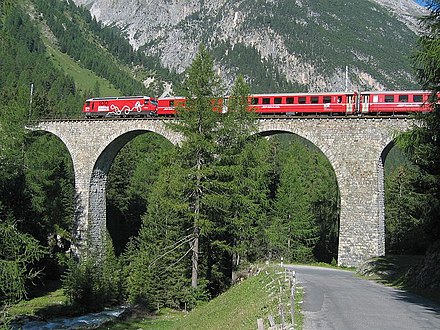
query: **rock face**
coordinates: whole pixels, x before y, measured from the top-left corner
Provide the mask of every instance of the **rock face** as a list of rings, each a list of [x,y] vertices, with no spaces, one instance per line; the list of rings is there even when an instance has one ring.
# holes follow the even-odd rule
[[[163,65],[180,73],[191,63],[201,43],[205,44],[214,54],[218,70],[226,81],[231,82],[238,72],[243,74],[255,89],[267,91],[289,88],[315,91],[353,89],[391,89],[416,88],[408,58],[415,42],[417,29],[416,18],[424,13],[424,9],[411,0],[326,1],[306,0],[185,0],[74,0],[77,4],[86,6],[96,18],[106,24],[115,24],[125,32],[132,45],[160,58]],[[346,81],[346,66],[349,73]]]

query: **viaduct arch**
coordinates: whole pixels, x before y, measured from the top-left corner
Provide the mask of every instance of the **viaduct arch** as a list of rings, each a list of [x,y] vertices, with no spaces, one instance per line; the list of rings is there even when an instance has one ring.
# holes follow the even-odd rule
[[[384,200],[384,183],[383,162],[395,135],[410,128],[414,120],[403,118],[350,118],[336,117],[330,118],[259,119],[258,133],[262,135],[270,135],[280,132],[294,133],[310,141],[318,147],[329,160],[335,172],[341,199],[338,257],[338,265],[357,266],[369,257],[385,255]],[[106,215],[105,190],[108,172],[115,156],[124,145],[136,136],[145,132],[153,132],[163,136],[176,145],[182,140],[182,136],[168,129],[164,120],[131,119],[117,120],[81,120],[41,121],[28,129],[50,132],[61,139],[69,151],[73,161],[76,193],[75,223],[74,234],[77,249],[88,243],[96,250],[103,247],[102,241],[106,226]]]

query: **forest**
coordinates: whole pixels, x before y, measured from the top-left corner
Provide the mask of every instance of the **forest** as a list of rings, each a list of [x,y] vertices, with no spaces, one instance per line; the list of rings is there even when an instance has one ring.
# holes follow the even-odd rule
[[[295,135],[279,134],[265,139],[255,134],[255,115],[245,110],[250,88],[242,76],[238,74],[232,88],[228,115],[222,115],[212,109],[212,100],[223,95],[224,87],[214,68],[214,57],[203,45],[190,67],[181,77],[158,67],[158,62],[131,49],[116,29],[102,26],[84,10],[66,2],[35,0],[31,2],[1,1],[0,21],[0,142],[0,302],[2,309],[27,297],[31,288],[55,280],[64,288],[72,305],[83,311],[92,311],[114,304],[139,303],[152,310],[164,307],[179,309],[191,308],[226,291],[250,264],[283,258],[289,262],[316,262],[337,263],[339,194],[335,175],[328,160],[313,144]],[[47,50],[47,36],[39,32],[42,23],[50,27],[60,51],[115,86],[123,94],[154,93],[143,86],[138,76],[126,73],[132,62],[138,73],[153,72],[164,79],[182,80],[177,84],[189,102],[178,111],[180,120],[169,127],[185,136],[185,142],[176,147],[159,135],[148,133],[135,138],[122,149],[112,164],[107,185],[107,221],[106,254],[98,255],[86,250],[79,262],[71,253],[75,195],[72,162],[65,146],[54,136],[27,131],[24,127],[31,121],[49,117],[78,118],[84,100],[91,95],[99,96],[99,85],[93,90],[80,89],[75,80],[54,63]],[[398,138],[386,164],[386,253],[432,255],[437,250],[440,233],[438,222],[439,142],[434,137],[440,123],[437,110],[421,119],[427,124]],[[438,59],[426,58],[425,46],[438,53],[438,7],[433,7],[431,16],[426,19],[426,34],[417,45],[419,51],[413,61],[423,88],[439,92]],[[74,17],[82,17],[81,21],[90,25],[95,37],[82,40],[83,51],[79,52],[76,42],[84,36],[76,24],[59,33],[73,21]],[[48,13],[63,12],[68,6],[76,16],[65,21]],[[420,287],[433,284],[427,280],[414,279]],[[431,76],[432,66],[437,67],[437,76]],[[43,17],[35,14],[35,8],[44,13]]]

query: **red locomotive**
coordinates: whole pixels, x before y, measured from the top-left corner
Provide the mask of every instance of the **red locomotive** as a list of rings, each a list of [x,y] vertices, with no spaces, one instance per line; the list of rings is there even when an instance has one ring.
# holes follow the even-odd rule
[[[370,92],[300,93],[254,94],[249,96],[249,110],[266,116],[271,115],[393,115],[421,112],[429,112],[431,109],[428,100],[431,93],[424,91],[395,91],[379,92],[374,91]],[[176,116],[176,107],[185,106],[185,97],[169,97],[156,99],[145,96],[134,96],[130,97],[117,97],[95,98],[86,100],[83,110],[87,117],[98,116],[102,117],[117,116]],[[215,111],[226,112],[226,102],[221,99],[218,106],[213,107]]]
[[[156,115],[158,103],[156,99],[145,96],[123,96],[119,97],[108,97],[87,99],[83,107],[83,113],[85,113],[86,117],[105,117],[120,116],[124,117],[131,116],[154,116]]]

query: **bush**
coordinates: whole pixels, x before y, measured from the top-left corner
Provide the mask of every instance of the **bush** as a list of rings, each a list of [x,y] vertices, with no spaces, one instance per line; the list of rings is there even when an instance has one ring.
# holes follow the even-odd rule
[[[120,262],[114,253],[111,244],[107,244],[107,251],[104,256],[90,253],[85,253],[78,262],[71,257],[67,261],[67,270],[63,278],[63,287],[69,299],[70,303],[85,311],[95,311],[100,310],[104,307],[114,305],[122,302],[124,295],[122,269]]]

